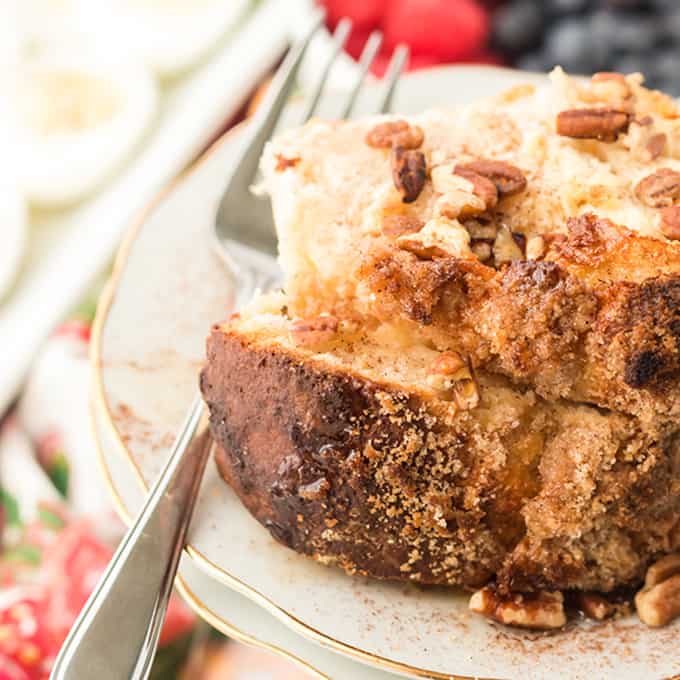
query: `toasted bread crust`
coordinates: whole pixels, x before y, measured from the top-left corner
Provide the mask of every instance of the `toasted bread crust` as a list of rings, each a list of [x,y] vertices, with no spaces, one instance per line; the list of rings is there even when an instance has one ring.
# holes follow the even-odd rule
[[[482,404],[471,412],[455,412],[447,402],[429,398],[407,387],[378,382],[281,343],[227,326],[214,328],[208,342],[208,363],[201,376],[202,390],[210,409],[213,434],[220,447],[217,457],[220,472],[250,511],[281,543],[326,563],[379,578],[476,587],[495,575],[503,589],[574,588],[605,591],[639,581],[652,558],[680,547],[680,445],[672,432],[649,429],[635,418],[562,402],[549,403],[528,392],[515,391],[491,377],[481,377]]]
[[[425,260],[395,248],[379,248],[359,271],[372,294],[370,312],[385,321],[401,316],[410,325],[413,333],[429,339],[442,348],[457,347],[472,356],[476,366],[505,375],[521,385],[532,387],[548,399],[564,398],[653,419],[677,423],[680,412],[680,250],[590,215],[569,221],[569,235],[555,238],[546,261],[516,261],[498,272],[478,262],[448,258]]]

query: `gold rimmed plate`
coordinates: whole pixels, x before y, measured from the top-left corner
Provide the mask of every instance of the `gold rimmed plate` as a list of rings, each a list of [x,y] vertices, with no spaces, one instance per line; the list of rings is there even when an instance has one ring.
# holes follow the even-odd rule
[[[461,678],[618,678],[669,678],[680,671],[680,623],[661,630],[649,630],[633,618],[595,625],[582,622],[554,635],[523,633],[497,627],[467,613],[467,596],[450,589],[417,587],[347,576],[339,570],[326,568],[281,546],[245,511],[236,497],[219,478],[214,465],[208,465],[187,550],[192,562],[216,584],[202,605],[217,612],[221,594],[231,589],[255,602],[302,636],[381,670],[416,677]],[[209,327],[230,311],[232,283],[211,245],[210,226],[229,166],[233,160],[241,132],[237,129],[218,142],[188,173],[166,190],[137,222],[120,251],[113,279],[100,305],[93,340],[95,383],[94,408],[115,449],[112,466],[128,466],[143,489],[157,476],[195,389]],[[404,78],[394,108],[407,113],[473,99],[539,76],[485,67],[451,67],[424,71]],[[112,469],[113,487],[118,474]]]

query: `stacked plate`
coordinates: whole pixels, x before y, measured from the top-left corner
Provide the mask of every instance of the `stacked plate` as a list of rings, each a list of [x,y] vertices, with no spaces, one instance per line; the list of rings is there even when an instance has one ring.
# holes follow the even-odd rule
[[[593,625],[582,621],[557,634],[524,633],[496,627],[468,614],[466,595],[444,588],[422,588],[349,577],[337,569],[328,569],[279,545],[248,514],[209,465],[180,573],[180,586],[189,603],[202,616],[229,635],[295,658],[315,677],[379,679],[395,673],[410,677],[567,679],[590,678],[668,678],[680,672],[678,649],[680,622],[661,630],[650,630],[633,618]],[[241,125],[219,140],[190,173],[166,189],[131,228],[118,257],[114,277],[103,298],[95,327],[92,359],[96,378],[91,408],[104,474],[124,518],[138,510],[145,490],[163,466],[174,435],[195,390],[204,351],[204,341],[211,324],[229,314],[232,283],[211,247],[210,228],[227,172],[244,130]],[[404,78],[394,109],[408,113],[492,94],[519,82],[541,81],[541,77],[486,67],[453,67],[423,71]],[[290,120],[301,112],[293,105]],[[332,97],[327,112],[334,113]]]

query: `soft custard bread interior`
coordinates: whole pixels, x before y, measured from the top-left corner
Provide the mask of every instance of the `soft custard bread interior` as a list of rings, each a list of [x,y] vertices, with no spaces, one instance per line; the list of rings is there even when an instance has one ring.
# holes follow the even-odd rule
[[[680,397],[676,379],[680,365],[678,308],[680,304],[680,209],[674,205],[680,194],[680,122],[676,104],[664,94],[643,88],[640,77],[601,73],[588,83],[572,80],[558,69],[547,88],[520,87],[490,100],[463,109],[431,111],[399,121],[417,132],[426,177],[415,200],[406,203],[394,180],[394,151],[373,138],[382,118],[350,122],[315,122],[279,137],[268,149],[262,164],[274,207],[291,314],[303,317],[319,313],[357,314],[386,321],[400,320],[414,333],[440,350],[455,349],[470,355],[474,365],[507,375],[517,383],[534,387],[545,397],[584,401],[646,417],[680,418]],[[465,191],[465,177],[456,176],[458,166],[477,166],[499,161],[518,173],[523,183],[516,191],[500,191],[489,208]],[[623,123],[581,120],[572,114],[595,111],[623,116]]]
[[[473,587],[494,579],[501,592],[574,589],[608,591],[640,582],[649,563],[680,548],[680,117],[672,99],[644,88],[638,75],[598,74],[589,81],[572,80],[558,69],[546,88],[521,87],[465,108],[345,122],[314,121],[273,141],[262,159],[266,187],[272,197],[286,292],[261,298],[240,314],[212,329],[201,385],[210,410],[221,473],[249,509],[278,540],[321,561],[377,577]]]
[[[393,116],[425,131],[421,147],[429,173],[453,160],[462,163],[482,158],[504,161],[522,170],[528,182],[525,190],[502,200],[493,219],[526,236],[565,232],[568,218],[592,212],[641,234],[666,241],[661,228],[659,210],[635,198],[634,189],[638,182],[661,167],[680,171],[680,120],[676,103],[670,97],[643,87],[639,76],[582,83],[557,70],[552,75],[552,85],[537,89],[530,85],[516,87],[501,95],[463,108],[431,110],[415,116]],[[384,116],[346,122],[318,120],[280,135],[267,149],[262,163],[266,187],[272,197],[280,243],[280,260],[288,279],[287,289],[297,304],[314,307],[321,300],[345,300],[357,293],[358,270],[367,251],[394,243],[382,230],[386,216],[408,215],[426,222],[437,213],[436,206],[441,194],[429,180],[414,202],[406,204],[392,182],[389,145],[379,149],[366,143],[367,134]],[[557,115],[566,109],[615,106],[631,113],[631,124],[613,141],[574,138],[556,134]],[[664,135],[661,152],[649,151],[649,141],[659,135]]]

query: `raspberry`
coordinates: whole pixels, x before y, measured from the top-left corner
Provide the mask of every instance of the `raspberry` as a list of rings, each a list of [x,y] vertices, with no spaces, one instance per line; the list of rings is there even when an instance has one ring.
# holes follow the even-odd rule
[[[348,17],[352,19],[354,28],[358,29],[369,30],[376,27],[380,24],[386,9],[390,3],[383,0],[320,0],[320,4],[326,8],[327,12],[327,23],[333,29],[340,19],[344,17]]]
[[[369,31],[359,30],[353,30],[345,45],[345,50],[353,59],[358,60],[360,57],[370,33]]]
[[[458,61],[480,52],[488,40],[490,25],[488,13],[474,0],[395,0],[385,20],[385,38],[386,46],[392,49],[400,42],[408,43],[415,55],[427,55],[439,58],[443,61]]]

